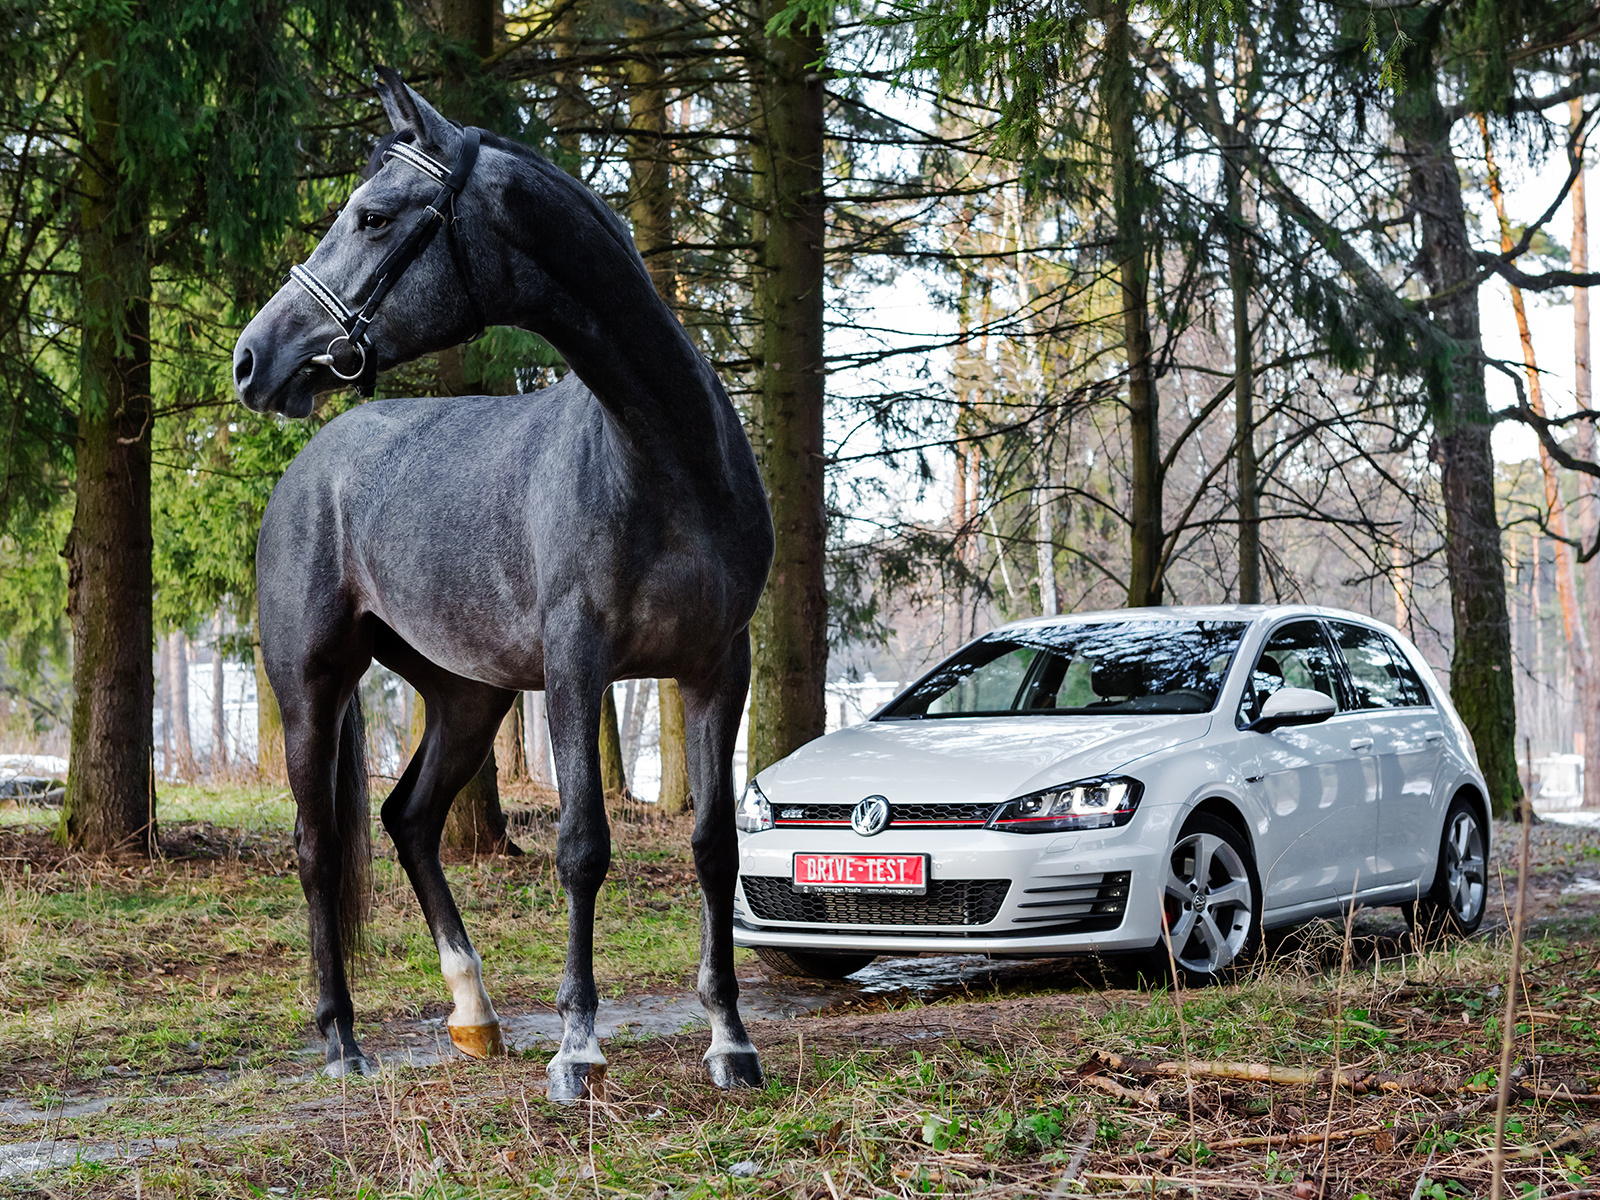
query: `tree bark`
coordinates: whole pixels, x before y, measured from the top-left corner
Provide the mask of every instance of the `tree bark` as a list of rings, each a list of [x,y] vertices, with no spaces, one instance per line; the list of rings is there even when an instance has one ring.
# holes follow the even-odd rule
[[[608,802],[620,800],[628,794],[627,779],[623,760],[617,709],[615,701],[614,688],[608,685],[603,693],[599,737],[599,753],[603,794]]]
[[[173,679],[174,739],[176,755],[176,777],[184,781],[192,781],[197,773],[190,725],[189,662],[187,639],[182,629],[172,631],[168,638],[169,663]]]
[[[1427,365],[1435,434],[1432,453],[1440,467],[1445,513],[1445,548],[1453,617],[1452,698],[1475,744],[1495,814],[1513,813],[1522,792],[1516,760],[1514,683],[1500,530],[1496,505],[1490,419],[1482,373],[1483,355],[1477,289],[1477,262],[1469,237],[1458,169],[1450,144],[1451,121],[1440,100],[1432,60],[1427,52],[1415,54],[1405,88],[1396,95],[1394,117],[1409,164],[1410,198],[1419,215],[1422,237],[1416,264],[1434,301],[1434,323],[1459,349],[1448,361],[1433,361]]]
[[[227,769],[228,762],[226,741],[225,666],[223,654],[224,617],[220,610],[215,617],[215,638],[212,650],[213,695],[212,700],[212,744],[211,769],[214,777]]]
[[[748,744],[748,773],[752,775],[825,732],[826,635],[824,445],[825,362],[824,357],[824,85],[816,65],[824,51],[821,31],[796,27],[789,36],[767,37],[765,24],[784,10],[783,0],[762,0],[755,39],[761,54],[753,159],[758,257],[754,296],[761,332],[758,396],[753,406],[755,445],[772,512],[776,540],[771,575],[752,624],[753,678]]]
[[[525,707],[526,693],[520,693],[502,724],[497,736],[494,754],[497,763],[502,764],[505,778],[514,782],[522,782],[528,779],[528,763],[525,748]]]
[[[89,27],[84,52],[82,166],[80,172],[80,271],[82,332],[76,462],[76,508],[67,544],[69,609],[73,638],[73,701],[69,777],[60,826],[60,838],[75,849],[98,854],[124,849],[150,853],[157,844],[153,774],[153,601],[151,503],[152,419],[147,215],[141,197],[130,196],[120,142],[119,28],[102,18]]]
[[[1550,531],[1554,536],[1553,549],[1557,591],[1568,650],[1568,660],[1574,674],[1580,706],[1594,690],[1590,682],[1590,662],[1588,634],[1579,611],[1572,549],[1568,541],[1568,525],[1557,465],[1541,441],[1539,455]],[[1521,288],[1511,283],[1509,287],[1518,329],[1527,382],[1529,406],[1540,419],[1545,416],[1541,379]],[[1488,124],[1484,114],[1477,115],[1483,141],[1489,188],[1500,228],[1502,252],[1508,254],[1516,243],[1507,214],[1498,168],[1493,155]]]
[[[665,135],[668,129],[666,94],[662,87],[659,63],[642,52],[638,60],[629,64],[630,92],[629,96],[630,126],[641,132],[629,139],[629,213],[635,240],[659,294],[671,306],[678,307],[678,279],[671,250],[675,238],[670,163]],[[660,808],[667,813],[678,813],[690,806],[685,722],[682,701],[675,679],[657,680],[661,771]],[[628,37],[642,48],[655,29],[650,13],[635,13],[627,19]]]
[[[675,679],[658,680],[661,771],[660,810],[670,815],[684,812],[693,806],[687,764],[684,705]]]
[[[1213,48],[1207,44],[1207,111],[1212,127],[1211,136],[1222,152],[1228,247],[1228,268],[1235,361],[1235,466],[1238,520],[1238,601],[1247,605],[1261,601],[1259,501],[1259,464],[1254,438],[1253,377],[1253,342],[1249,307],[1252,279],[1243,209],[1243,179],[1247,138],[1238,127],[1242,117],[1237,111],[1231,123],[1224,118],[1221,108]]]
[[[259,617],[252,626],[256,631],[253,648],[253,654],[257,701],[257,749],[256,766],[258,775],[262,781],[274,784],[286,784],[287,780],[285,743],[282,716],[265,671],[259,640]]]
[[[1163,484],[1160,449],[1159,396],[1153,371],[1148,296],[1149,271],[1143,225],[1143,175],[1134,117],[1141,100],[1135,68],[1127,2],[1119,0],[1108,7],[1105,19],[1105,42],[1100,89],[1100,108],[1107,139],[1115,225],[1115,258],[1128,379],[1131,551],[1128,604],[1135,607],[1162,604]]]
[[[447,65],[442,111],[447,117],[466,123],[482,122],[486,115],[476,107],[477,94],[473,84],[481,71],[481,61],[494,52],[494,0],[442,0],[439,10],[442,33],[458,45],[460,52]],[[507,822],[500,804],[495,750],[493,746],[477,776],[457,794],[447,818],[442,841],[446,847],[478,854],[502,852],[513,854],[522,853],[509,838]],[[462,347],[449,347],[437,356],[440,384],[446,395],[490,394],[502,389],[466,369]],[[415,730],[423,706],[419,696],[413,720]]]
[[[1582,710],[1580,726],[1584,735],[1584,807],[1600,807],[1600,671],[1591,670],[1585,680],[1587,689],[1579,696]],[[1586,288],[1573,289],[1574,334],[1574,404],[1582,411],[1593,406],[1590,364],[1589,294]],[[1570,195],[1574,220],[1570,253],[1574,273],[1588,272],[1585,172],[1581,166]],[[1594,477],[1583,473],[1579,477],[1578,533],[1585,548],[1593,547],[1600,534],[1600,497]],[[1591,646],[1600,646],[1600,554],[1582,565],[1585,599],[1590,616]],[[1595,461],[1597,451],[1595,421],[1580,421],[1577,428],[1578,456],[1588,461]],[[1581,129],[1583,116],[1582,100],[1574,98],[1569,105],[1569,118],[1575,134]],[[1576,150],[1581,164],[1587,149],[1580,134]]]

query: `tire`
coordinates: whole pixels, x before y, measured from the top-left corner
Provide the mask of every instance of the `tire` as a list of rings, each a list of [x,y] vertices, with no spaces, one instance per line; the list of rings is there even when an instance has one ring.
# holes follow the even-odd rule
[[[870,964],[878,955],[866,952],[834,952],[791,949],[785,950],[769,947],[755,947],[755,953],[769,967],[781,974],[792,976],[831,980],[842,979]]]
[[[1231,825],[1209,814],[1197,814],[1185,824],[1171,851],[1162,892],[1163,910],[1171,940],[1170,959],[1166,936],[1151,951],[1151,962],[1161,977],[1170,977],[1174,962],[1181,982],[1187,986],[1208,986],[1234,977],[1256,957],[1261,943],[1261,884],[1246,837]]]
[[[1432,886],[1426,895],[1402,906],[1415,942],[1425,943],[1449,936],[1469,936],[1479,928],[1485,912],[1487,897],[1487,842],[1481,814],[1476,805],[1464,797],[1456,797],[1447,811],[1442,832],[1435,876]]]

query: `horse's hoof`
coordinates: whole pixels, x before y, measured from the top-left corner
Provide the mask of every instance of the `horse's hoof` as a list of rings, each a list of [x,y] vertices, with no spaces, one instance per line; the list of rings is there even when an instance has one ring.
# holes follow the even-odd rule
[[[726,1090],[741,1088],[761,1088],[764,1084],[764,1078],[757,1052],[753,1049],[747,1050],[724,1051],[708,1054],[704,1061],[712,1082],[719,1088]]]
[[[351,1075],[362,1076],[369,1076],[377,1073],[375,1065],[360,1053],[329,1060],[323,1069],[325,1076],[334,1079],[341,1079]]]
[[[583,1100],[603,1101],[605,1097],[605,1080],[607,1064],[553,1060],[547,1067],[549,1082],[548,1091],[549,1099],[554,1103],[568,1104]]]
[[[507,1052],[498,1020],[480,1025],[447,1025],[451,1040],[455,1047],[468,1057],[479,1059],[504,1056]]]

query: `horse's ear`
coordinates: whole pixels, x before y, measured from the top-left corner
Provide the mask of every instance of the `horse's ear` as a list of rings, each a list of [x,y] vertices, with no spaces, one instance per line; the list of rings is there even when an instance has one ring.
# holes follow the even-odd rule
[[[397,71],[390,67],[379,67],[376,88],[387,115],[396,132],[411,132],[419,146],[429,146],[444,152],[452,152],[460,135],[458,129],[434,109],[428,102],[405,83]]]

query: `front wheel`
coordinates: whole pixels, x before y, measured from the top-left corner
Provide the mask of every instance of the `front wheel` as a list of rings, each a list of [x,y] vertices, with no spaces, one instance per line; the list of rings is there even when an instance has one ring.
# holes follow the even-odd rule
[[[1429,940],[1448,934],[1468,936],[1477,930],[1485,914],[1487,891],[1486,839],[1479,810],[1466,798],[1456,798],[1447,811],[1433,886],[1426,895],[1404,906],[1414,938]]]
[[[1254,957],[1261,940],[1261,887],[1247,841],[1237,829],[1216,817],[1201,813],[1189,821],[1172,849],[1162,898],[1167,937],[1153,950],[1157,962],[1166,965],[1169,937],[1171,960],[1185,985],[1204,986],[1222,980]]]
[[[878,956],[864,952],[834,952],[793,949],[783,950],[771,947],[755,947],[755,953],[766,965],[781,974],[829,980],[842,979],[870,964]]]

